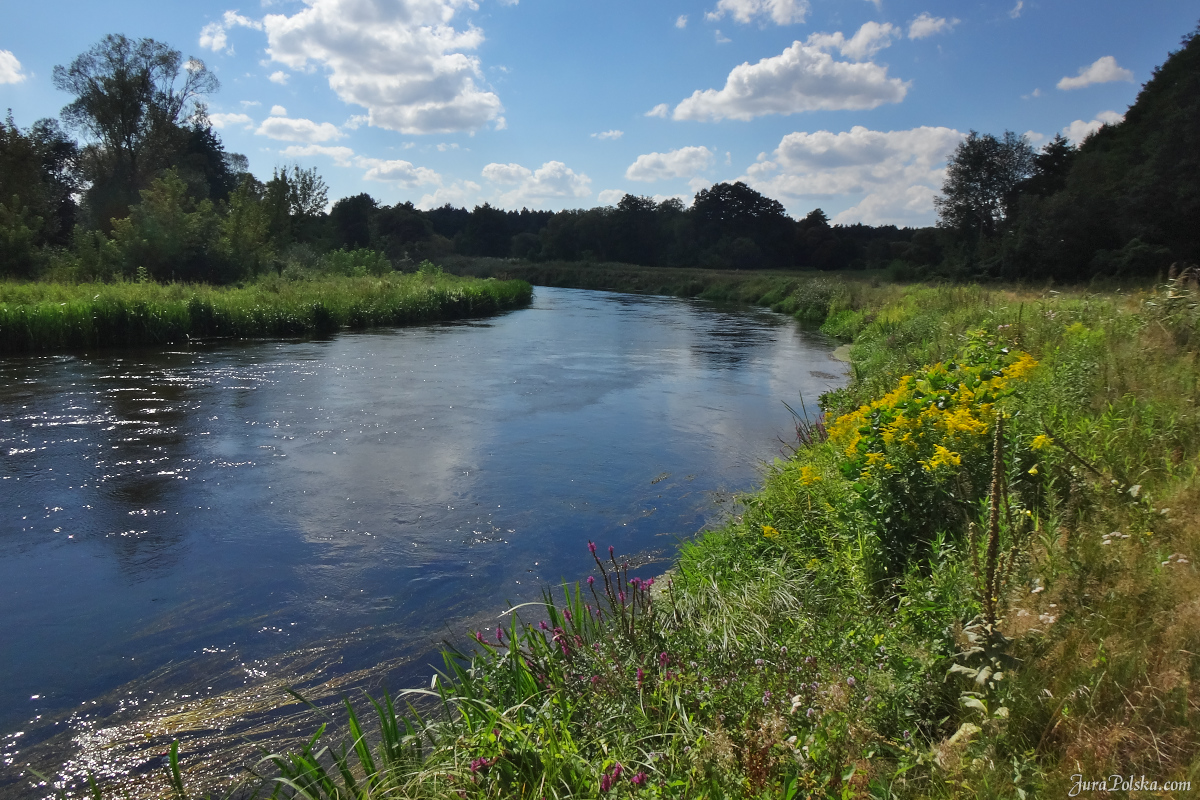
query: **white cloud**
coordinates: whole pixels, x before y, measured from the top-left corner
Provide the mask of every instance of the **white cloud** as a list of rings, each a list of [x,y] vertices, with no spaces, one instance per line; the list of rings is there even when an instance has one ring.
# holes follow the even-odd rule
[[[218,23],[210,23],[202,27],[199,37],[199,46],[203,48],[207,48],[217,52],[226,50],[227,46],[227,37],[225,29]]]
[[[684,14],[678,17],[674,23],[676,28],[681,29],[685,29],[687,25],[688,21],[688,15]],[[613,190],[604,190],[607,191],[615,191]]]
[[[268,78],[269,81],[280,85],[286,85],[290,76],[281,70],[276,71],[271,73]]]
[[[1063,77],[1057,84],[1057,88],[1061,90],[1069,90],[1083,88],[1094,84],[1118,81],[1133,82],[1133,74],[1130,70],[1120,67],[1113,56],[1105,56],[1100,58],[1092,64],[1079,70],[1079,74],[1075,77]]]
[[[281,107],[277,106],[272,109],[272,116],[268,117],[256,130],[256,134],[279,140],[312,143],[341,139],[344,135],[333,123],[319,123],[303,118],[292,119],[280,114],[276,114],[276,110],[283,111]]]
[[[507,122],[505,116],[499,116],[495,119],[494,126],[494,130],[507,130]]]
[[[823,50],[824,39],[810,45],[797,41],[780,55],[762,59],[756,64],[743,63],[731,70],[724,89],[697,91],[677,105],[673,115],[676,120],[717,120],[727,118],[746,120],[765,114],[789,114],[813,110],[871,109],[885,103],[898,102],[904,98],[908,88],[906,82],[887,76],[887,69],[872,62],[849,63],[836,61]]]
[[[253,127],[254,123],[251,117],[242,113],[213,113],[208,116],[209,121],[214,128],[221,129],[234,126],[244,126],[248,128]]]
[[[807,0],[719,0],[713,11],[706,13],[706,20],[715,21],[728,15],[740,23],[747,24],[756,20],[763,24],[768,19],[778,25],[802,23],[810,9]]]
[[[611,189],[607,189],[599,192],[597,196],[598,204],[602,206],[615,206],[628,193],[623,190]]]
[[[479,59],[464,52],[476,49],[484,39],[482,31],[471,24],[461,31],[451,25],[459,8],[477,9],[473,0],[306,0],[307,6],[291,16],[269,14],[264,20],[271,58],[294,70],[308,68],[314,63],[327,68],[329,84],[342,101],[366,107],[372,125],[408,134],[450,132],[478,128],[499,116],[503,109],[498,96],[477,86],[481,74]]]
[[[1016,19],[1020,17],[1024,4],[1024,0],[1017,0],[1016,4],[1008,13],[1011,19]]]
[[[590,134],[590,138],[596,138],[602,140],[613,140],[618,139],[623,135],[623,131],[615,129],[612,130]]]
[[[626,169],[625,176],[628,180],[653,181],[674,178],[690,178],[710,168],[714,158],[714,152],[703,146],[691,146],[663,153],[654,152],[641,155]]]
[[[961,21],[956,18],[950,19],[939,17],[934,17],[927,12],[923,12],[912,20],[909,26],[908,35],[909,40],[921,39],[938,34],[948,32]]]
[[[1106,124],[1116,124],[1123,121],[1123,115],[1111,110],[1098,113],[1092,121],[1075,120],[1063,129],[1063,134],[1069,139],[1077,144],[1081,142]]]
[[[1044,134],[1035,131],[1031,129],[1026,131],[1023,135],[1028,142],[1033,145],[1036,145],[1047,138]]]
[[[232,48],[228,44],[227,31],[232,28],[243,27],[258,30],[263,30],[263,23],[240,15],[235,11],[225,11],[221,22],[215,22],[205,25],[201,30],[199,41],[201,47],[210,49],[215,52],[226,51],[232,52]]]
[[[721,44],[728,43],[732,41],[730,38],[723,35],[720,29],[715,29],[714,34],[716,43]]]
[[[866,0],[872,3],[875,7],[877,11],[882,11],[882,0]]]
[[[15,84],[23,81],[28,77],[22,71],[21,63],[12,52],[7,50],[0,50],[0,84]]]
[[[285,107],[275,104],[277,105],[273,105],[269,112],[271,116],[287,116],[287,111]]]
[[[394,182],[406,187],[422,185],[440,185],[442,181],[441,176],[433,170],[425,167],[416,167],[410,162],[403,160],[385,160],[363,157],[359,157],[354,161],[357,166],[367,168],[367,172],[363,175],[363,179],[384,182]]]
[[[288,158],[307,157],[318,155],[328,156],[334,160],[336,166],[343,167],[352,167],[354,152],[351,148],[342,146],[326,146],[311,144],[309,145],[292,145],[282,150],[281,154]]]
[[[427,210],[449,204],[456,207],[466,207],[475,202],[481,189],[480,185],[472,181],[457,181],[447,186],[439,186],[434,192],[422,196],[416,204],[419,208]]]
[[[548,161],[535,171],[514,163],[507,164],[491,163],[482,170],[483,177],[490,182],[505,185],[516,185],[513,189],[498,196],[500,206],[514,208],[519,206],[540,205],[546,201],[558,198],[583,198],[591,195],[590,178],[584,174],[576,173],[560,161]]]
[[[248,108],[251,107],[258,107],[262,105],[261,101],[251,100],[243,100],[239,103],[244,107]]]
[[[958,131],[942,127],[928,127],[886,132],[855,126],[849,131],[835,133],[830,131],[798,132],[785,135],[773,153],[760,155],[759,160],[747,170],[747,181],[757,190],[778,198],[813,198],[864,195],[858,203],[835,217],[836,222],[864,222],[869,224],[930,225],[934,218],[933,200],[944,181],[944,164],[964,135]]]
[[[670,112],[670,108],[668,104],[664,103],[660,103],[645,113],[644,116],[653,117],[666,118]]]
[[[436,149],[440,152],[446,152],[450,150],[456,150],[460,149],[460,145],[457,143],[443,143],[445,142],[437,144]]]
[[[356,130],[364,124],[368,122],[368,117],[365,115],[353,115],[343,124],[343,128],[351,130]]]
[[[901,30],[889,23],[878,23],[868,20],[849,40],[840,32],[829,34],[811,34],[807,41],[808,46],[821,50],[838,49],[843,55],[858,61],[867,60],[884,48],[890,46],[892,39],[901,36]]]
[[[532,171],[525,167],[515,163],[504,164],[490,163],[482,169],[482,176],[491,183],[508,184],[516,184],[533,175]]]

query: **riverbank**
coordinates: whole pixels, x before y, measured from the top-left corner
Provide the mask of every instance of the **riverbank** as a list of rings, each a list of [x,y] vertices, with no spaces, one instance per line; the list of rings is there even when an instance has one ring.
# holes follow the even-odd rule
[[[324,750],[319,735],[308,749],[267,761],[265,793],[302,788],[309,797],[1039,797],[1067,795],[1076,783],[1121,775],[1162,787],[1200,778],[1200,578],[1198,369],[1200,297],[1195,286],[1177,282],[1140,294],[1034,293],[976,286],[832,288],[824,326],[852,338],[853,383],[822,398],[828,424],[800,424],[793,456],[776,462],[729,523],[684,546],[668,586],[631,577],[605,541],[579,556],[597,564],[592,579],[497,628],[478,631],[476,651],[448,654],[445,674],[396,700],[434,703],[427,716],[396,712],[392,699],[358,706],[372,721],[349,720],[346,749]]]
[[[299,337],[330,334],[338,330],[403,325],[488,314],[528,304],[533,294],[529,284],[519,280],[489,280],[459,277],[431,269],[421,272],[352,277],[316,275],[295,279],[270,275],[240,287],[215,287],[202,284],[100,283],[0,282],[0,354],[76,349],[171,344],[206,338]]]

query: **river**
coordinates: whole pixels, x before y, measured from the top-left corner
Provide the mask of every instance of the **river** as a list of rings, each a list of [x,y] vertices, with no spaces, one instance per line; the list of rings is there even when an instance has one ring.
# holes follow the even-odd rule
[[[208,753],[209,771],[233,768],[217,755],[247,738],[274,745],[282,727],[306,736],[316,729],[316,716],[281,724],[282,682],[326,702],[355,690],[428,684],[438,639],[464,642],[466,630],[488,626],[509,605],[538,599],[543,588],[589,574],[588,539],[632,558],[643,576],[663,571],[682,540],[719,517],[732,492],[750,489],[793,432],[789,410],[844,382],[844,365],[830,357],[835,343],[781,315],[669,298],[538,287],[532,306],[488,319],[337,335],[327,340],[212,342],[181,349],[0,358],[0,757],[0,794],[18,797],[30,791],[23,764],[93,771],[109,779],[155,771],[163,743],[180,736],[184,753]]]

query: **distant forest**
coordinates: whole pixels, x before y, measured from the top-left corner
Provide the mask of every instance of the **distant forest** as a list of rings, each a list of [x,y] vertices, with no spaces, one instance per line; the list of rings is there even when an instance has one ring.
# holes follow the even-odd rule
[[[0,276],[70,280],[133,278],[231,283],[271,271],[318,269],[353,272],[409,268],[422,260],[458,255],[577,262],[615,261],[647,266],[841,270],[889,268],[897,278],[974,278],[1077,281],[1097,276],[1149,277],[1200,259],[1200,27],[1153,73],[1120,123],[1105,126],[1077,146],[1059,136],[1037,151],[1020,135],[969,133],[950,158],[935,228],[831,224],[820,208],[795,221],[778,202],[740,182],[718,184],[697,193],[691,206],[626,194],[616,206],[562,211],[507,211],[492,207],[418,209],[410,202],[386,207],[366,193],[328,203],[328,188],[315,169],[279,168],[266,183],[249,174],[246,157],[228,152],[207,119],[203,98],[219,89],[216,79],[202,64],[155,40],[110,35],[66,66],[54,68],[54,85],[75,97],[58,119],[43,119],[22,130],[10,115],[0,126]]]

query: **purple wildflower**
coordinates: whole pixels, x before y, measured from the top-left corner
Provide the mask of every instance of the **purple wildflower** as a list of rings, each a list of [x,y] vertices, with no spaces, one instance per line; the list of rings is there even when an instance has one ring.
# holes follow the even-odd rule
[[[626,601],[626,596],[625,592],[621,591],[620,593],[619,591],[619,600],[623,605]]]
[[[619,762],[614,764],[613,771],[613,779],[614,783],[619,778],[623,771],[622,765]]]
[[[856,685],[856,680],[853,676],[847,677],[847,684],[853,689]]]
[[[669,657],[666,652],[661,652],[659,658],[660,668],[664,668],[668,665]]]
[[[595,555],[596,551],[595,543],[589,540],[588,545],[589,550],[591,554]]]
[[[588,575],[587,582],[590,588],[594,585],[595,580],[594,576],[589,576]]]
[[[544,620],[539,623],[541,629],[544,630],[549,630],[549,626],[547,624]]]
[[[648,780],[648,775],[643,771],[639,771],[636,775],[631,778],[631,783],[639,786],[643,784]]]
[[[498,626],[496,630],[496,636],[497,642],[502,642],[502,628]]]
[[[772,693],[768,691],[763,694],[763,704],[768,706]]]
[[[642,687],[644,678],[644,673],[642,668],[638,666],[637,671],[637,685],[639,689]]]
[[[609,552],[610,558],[614,556],[614,546],[610,545],[608,549],[609,549]]]
[[[814,708],[809,707],[806,712],[806,717],[811,718],[817,713]]]
[[[475,634],[475,638],[481,643],[485,642],[484,641],[481,631],[476,630]]]

